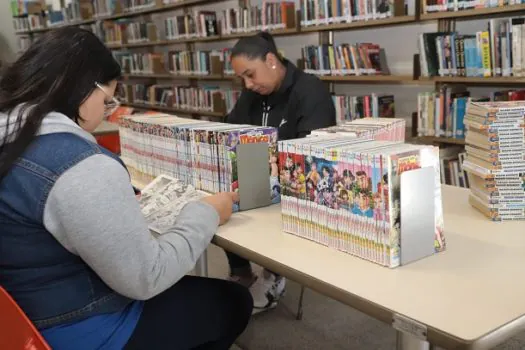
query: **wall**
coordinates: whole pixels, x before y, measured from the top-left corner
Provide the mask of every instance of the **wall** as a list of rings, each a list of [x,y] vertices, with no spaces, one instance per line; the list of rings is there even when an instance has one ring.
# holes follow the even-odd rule
[[[0,0],[0,60],[7,62],[12,61],[14,58],[18,49],[17,40],[14,31],[13,23],[10,8],[9,1],[5,0]]]

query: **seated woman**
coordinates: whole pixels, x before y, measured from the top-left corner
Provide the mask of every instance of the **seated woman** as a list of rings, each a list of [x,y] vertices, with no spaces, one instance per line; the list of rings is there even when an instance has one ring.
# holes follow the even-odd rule
[[[230,217],[236,194],[222,193],[186,205],[169,232],[157,238],[151,235],[134,194],[126,168],[118,157],[99,146],[91,134],[118,103],[114,95],[121,68],[105,45],[91,32],[73,26],[47,32],[4,72],[0,81],[0,283],[13,297],[54,349],[228,349],[246,327],[252,311],[253,301],[248,290],[239,284],[221,280],[186,276],[210,242],[219,224],[224,224]]]
[[[231,63],[236,75],[242,79],[244,87],[238,100],[227,118],[227,123],[246,124],[277,127],[279,140],[285,140],[306,137],[313,130],[336,125],[336,111],[330,92],[319,78],[305,73],[288,60],[281,56],[271,35],[265,31],[254,35],[240,39],[233,48],[231,54]],[[252,271],[250,261],[230,252],[226,252],[230,267],[231,279],[249,287],[254,299],[254,313],[261,312],[275,307],[285,291],[285,278],[264,269],[262,276],[256,276]],[[306,186],[296,189],[306,196]],[[287,171],[292,171],[292,163]],[[273,176],[277,178],[275,170]]]

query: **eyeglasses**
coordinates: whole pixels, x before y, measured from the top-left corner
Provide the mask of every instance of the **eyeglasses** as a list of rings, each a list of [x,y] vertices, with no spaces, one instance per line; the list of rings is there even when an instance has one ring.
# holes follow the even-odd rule
[[[107,93],[105,89],[99,83],[95,82],[95,86],[101,90],[105,95],[111,99],[112,100],[108,101],[104,100],[104,117],[107,118],[113,114],[117,109],[120,105],[120,101],[116,98]]]

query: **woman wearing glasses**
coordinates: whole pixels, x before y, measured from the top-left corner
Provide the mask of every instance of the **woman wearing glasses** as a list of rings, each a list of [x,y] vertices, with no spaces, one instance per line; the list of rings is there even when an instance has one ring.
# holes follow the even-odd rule
[[[96,36],[86,30],[70,27],[47,32],[6,70],[0,81],[0,284],[10,293],[54,349],[167,349],[227,349],[245,328],[251,314],[253,301],[247,289],[233,282],[185,276],[209,243],[218,226],[230,218],[234,194],[223,193],[186,205],[177,222],[168,233],[156,238],[151,235],[135,198],[126,168],[119,158],[97,145],[91,133],[118,104],[114,95],[120,68],[110,52]]]

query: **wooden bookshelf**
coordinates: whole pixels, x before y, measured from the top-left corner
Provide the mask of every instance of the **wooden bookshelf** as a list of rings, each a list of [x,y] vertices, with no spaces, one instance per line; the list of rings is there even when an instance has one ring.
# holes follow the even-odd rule
[[[525,84],[525,77],[429,77],[431,78],[424,77],[420,77],[420,81],[425,81],[435,83],[463,84],[472,85],[518,85]]]
[[[415,79],[411,76],[399,75],[357,75],[353,76],[319,76],[320,80],[328,82],[341,83],[358,83],[381,84],[401,84],[424,85],[433,84],[433,82],[429,80],[419,80]]]
[[[123,103],[122,105],[144,110],[153,110],[162,112],[177,113],[187,115],[195,115],[215,117],[222,117],[222,118],[226,117],[225,113],[206,111],[191,110],[183,109],[179,109],[171,107],[167,107],[154,105],[145,104],[131,103]]]
[[[458,11],[448,11],[420,14],[420,20],[423,21],[435,20],[444,19],[458,19],[470,17],[483,17],[491,15],[505,14],[509,14],[513,12],[525,12],[525,4],[517,4],[491,8],[485,8],[473,9]]]
[[[220,75],[215,74],[211,75],[183,75],[171,74],[122,74],[123,78],[135,78],[140,79],[138,78],[150,79],[173,80],[177,80],[177,79],[181,80],[185,79],[196,80],[234,80],[236,76]]]
[[[162,12],[174,10],[181,8],[192,6],[207,4],[227,1],[225,0],[184,0],[176,3],[171,4],[162,6],[157,6],[140,10],[125,12],[108,16],[100,16],[95,18],[95,20],[113,20],[125,18],[129,18],[144,15]]]
[[[111,49],[116,49],[135,48],[157,46],[165,46],[183,44],[187,43],[208,42],[214,42],[221,41],[234,40],[239,39],[243,37],[247,37],[255,34],[257,32],[247,32],[243,33],[228,34],[206,37],[186,38],[170,40],[166,40],[151,42],[144,42],[124,44],[107,44],[106,46]],[[268,31],[274,36],[279,36],[298,35],[302,33],[296,29],[282,29],[280,30],[276,30]]]

